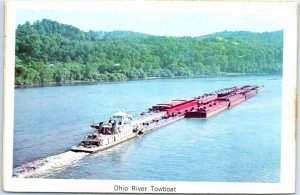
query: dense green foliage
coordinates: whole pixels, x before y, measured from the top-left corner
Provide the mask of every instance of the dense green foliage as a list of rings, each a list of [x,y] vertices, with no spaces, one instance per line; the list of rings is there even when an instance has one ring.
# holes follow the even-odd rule
[[[78,80],[92,81],[97,80],[109,81],[155,77],[194,76],[227,73],[281,73],[282,67],[283,31],[259,33],[243,32],[222,32],[200,37],[178,37],[156,36],[133,32],[123,31],[104,32],[82,31],[72,26],[45,19],[32,24],[28,22],[16,28],[16,51],[15,84],[21,85]]]

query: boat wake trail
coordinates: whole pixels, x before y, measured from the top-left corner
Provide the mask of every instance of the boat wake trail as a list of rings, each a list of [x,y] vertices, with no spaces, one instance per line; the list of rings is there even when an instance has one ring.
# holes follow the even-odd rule
[[[13,177],[24,178],[45,177],[46,177],[52,174],[63,170],[71,166],[73,166],[80,161],[83,157],[87,155],[87,153],[78,153],[70,151],[68,151],[63,153],[47,157],[33,161],[24,164],[20,166],[13,169]]]

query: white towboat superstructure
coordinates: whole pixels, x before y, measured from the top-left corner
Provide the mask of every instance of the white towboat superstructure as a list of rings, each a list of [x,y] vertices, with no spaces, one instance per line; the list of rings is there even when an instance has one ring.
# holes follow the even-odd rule
[[[125,141],[134,137],[138,134],[137,129],[137,125],[132,124],[132,120],[130,116],[125,112],[120,111],[113,114],[108,122],[101,122],[95,131],[92,133],[84,136],[79,145],[76,145],[71,148],[72,151],[76,151],[92,153],[100,151]]]

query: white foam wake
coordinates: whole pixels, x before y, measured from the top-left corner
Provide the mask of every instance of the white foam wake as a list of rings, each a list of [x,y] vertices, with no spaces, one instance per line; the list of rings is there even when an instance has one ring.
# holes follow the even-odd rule
[[[45,177],[56,172],[62,171],[68,167],[76,165],[76,163],[84,157],[87,153],[78,152],[80,153],[69,151],[63,153],[36,160],[31,162],[26,163],[18,167],[14,168],[13,173],[13,177],[25,178],[30,177],[28,178],[39,177]]]

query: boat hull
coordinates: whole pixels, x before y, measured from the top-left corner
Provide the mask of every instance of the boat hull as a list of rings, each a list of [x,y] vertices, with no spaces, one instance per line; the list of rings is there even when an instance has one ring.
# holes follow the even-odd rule
[[[244,100],[245,102],[245,96],[241,95],[237,95],[232,98],[229,98],[229,103],[230,101],[229,108],[230,108],[239,104],[243,102]]]
[[[137,132],[134,132],[134,133],[118,140],[108,144],[102,146],[89,148],[87,147],[76,146],[76,145],[71,148],[72,151],[77,152],[78,152],[95,153],[106,149],[121,143],[133,138],[137,136]]]
[[[203,110],[199,111],[199,110],[188,112],[186,114],[186,118],[207,118],[215,115],[227,109],[229,105],[229,103],[227,102],[221,101],[222,103],[216,106],[215,106],[208,110]]]
[[[208,118],[217,114],[227,109],[229,107],[227,106],[223,106],[225,107],[221,107],[215,110],[207,112],[206,111],[202,112],[204,111],[199,111],[189,112],[186,114],[186,118]]]
[[[153,130],[155,130],[168,125],[184,118],[183,114],[182,116],[177,116],[173,118],[169,119],[163,119],[166,121],[163,121],[155,125],[148,127],[145,128],[140,130],[139,131],[144,134],[145,133],[149,132]]]

